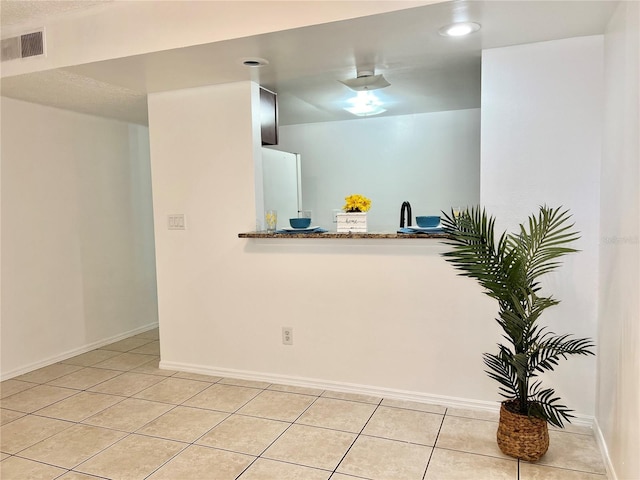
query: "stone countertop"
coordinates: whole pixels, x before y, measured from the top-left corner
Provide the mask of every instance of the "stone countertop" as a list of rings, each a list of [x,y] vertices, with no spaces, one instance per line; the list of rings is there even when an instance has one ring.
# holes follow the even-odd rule
[[[238,233],[239,238],[281,239],[286,238],[343,239],[447,239],[448,235],[444,233],[424,233],[406,234],[393,232],[381,233],[339,233],[335,232],[315,233],[268,233],[265,231],[258,231],[254,232]]]

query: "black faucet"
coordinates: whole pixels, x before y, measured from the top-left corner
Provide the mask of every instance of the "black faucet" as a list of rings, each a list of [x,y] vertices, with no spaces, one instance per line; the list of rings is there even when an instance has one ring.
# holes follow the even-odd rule
[[[400,217],[400,228],[411,227],[412,225],[412,214],[410,202],[406,201],[402,203]],[[406,225],[405,222],[405,211],[407,215],[406,221]]]

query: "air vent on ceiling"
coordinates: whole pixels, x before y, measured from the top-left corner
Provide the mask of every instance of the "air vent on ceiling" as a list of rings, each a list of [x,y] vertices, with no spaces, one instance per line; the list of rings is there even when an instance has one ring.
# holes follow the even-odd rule
[[[17,36],[6,38],[1,40],[1,62],[17,59],[43,55],[44,53],[44,33],[42,29]]]

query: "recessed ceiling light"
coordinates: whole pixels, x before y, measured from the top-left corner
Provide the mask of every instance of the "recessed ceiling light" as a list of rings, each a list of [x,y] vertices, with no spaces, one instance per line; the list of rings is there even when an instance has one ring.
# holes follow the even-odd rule
[[[259,67],[264,66],[269,64],[269,63],[266,59],[257,57],[253,57],[249,58],[245,58],[241,59],[241,63],[245,66],[250,67]]]
[[[472,22],[460,22],[458,23],[454,23],[443,27],[439,29],[439,34],[443,36],[455,37],[460,36],[464,36],[480,30],[480,25],[476,23]]]

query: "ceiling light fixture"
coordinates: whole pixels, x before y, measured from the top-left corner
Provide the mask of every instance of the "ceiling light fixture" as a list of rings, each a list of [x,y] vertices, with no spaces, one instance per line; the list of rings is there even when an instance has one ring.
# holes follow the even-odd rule
[[[458,22],[443,27],[439,29],[439,34],[443,36],[451,37],[455,37],[468,35],[477,31],[481,28],[480,24],[472,22]]]
[[[388,87],[391,84],[385,79],[383,75],[375,75],[373,70],[366,70],[362,71],[358,71],[356,78],[339,81],[351,89],[358,92],[374,90]]]
[[[368,116],[381,114],[387,110],[383,108],[383,103],[372,91],[390,86],[390,83],[385,79],[383,75],[375,75],[374,70],[357,70],[357,78],[348,79],[340,82],[358,94],[354,97],[346,101],[350,105],[343,109],[357,116]]]
[[[383,105],[379,98],[371,91],[363,90],[357,92],[357,96],[348,100],[348,103],[352,106],[343,108],[347,111],[358,116],[368,116],[381,114],[387,110],[382,107]],[[383,88],[382,86],[377,88]]]

